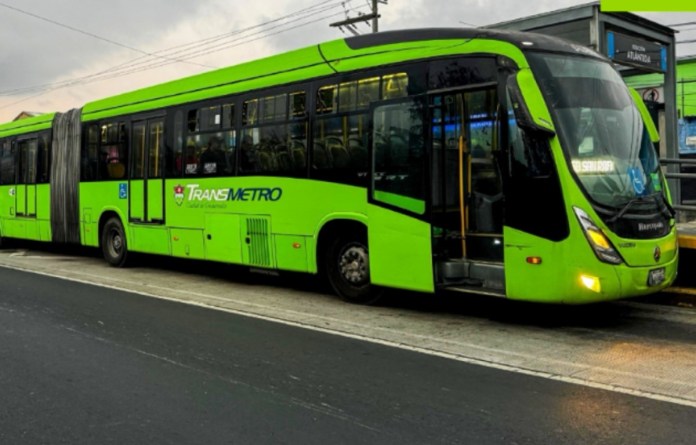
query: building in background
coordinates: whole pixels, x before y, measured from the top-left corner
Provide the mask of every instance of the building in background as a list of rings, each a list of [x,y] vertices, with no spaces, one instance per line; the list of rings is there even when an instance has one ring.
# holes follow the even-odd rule
[[[41,113],[37,112],[21,111],[13,120],[13,121],[17,121],[23,119],[40,115]]]
[[[677,59],[676,98],[676,107],[678,115],[678,131],[677,136],[680,156],[696,157],[696,55],[691,55]],[[637,75],[626,78],[626,83],[640,91],[645,102],[651,108],[663,106],[665,100],[662,76],[654,74],[648,75]]]

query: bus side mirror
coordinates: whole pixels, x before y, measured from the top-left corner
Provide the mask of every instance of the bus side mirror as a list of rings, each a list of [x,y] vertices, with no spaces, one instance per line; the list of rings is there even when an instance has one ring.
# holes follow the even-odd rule
[[[535,110],[545,109],[545,103],[533,77],[530,70],[521,70],[516,73],[509,76],[507,82],[507,87],[511,103],[509,104],[514,112],[517,123],[520,127],[532,130],[552,137],[556,134],[552,124],[549,120],[530,111],[530,104]]]
[[[634,103],[640,113],[649,135],[652,142],[656,143],[660,141],[659,133],[649,112],[643,101],[641,96],[635,88],[629,87],[629,90]]]

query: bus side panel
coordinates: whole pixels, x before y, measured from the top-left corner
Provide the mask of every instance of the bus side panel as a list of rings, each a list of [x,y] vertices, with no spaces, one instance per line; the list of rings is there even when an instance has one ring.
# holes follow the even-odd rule
[[[504,230],[504,238],[505,242],[504,257],[506,284],[506,291],[510,299],[528,300],[546,302],[558,301],[565,290],[563,279],[566,274],[562,247],[560,243],[546,240],[506,226]],[[531,257],[537,257],[541,259],[541,264],[531,264],[526,259]]]
[[[50,199],[51,193],[49,184],[38,184],[36,187],[36,216],[39,233],[39,239],[42,241],[51,241],[52,237],[51,233],[50,212]]]
[[[368,205],[368,238],[371,280],[374,284],[391,287],[426,292],[434,292],[434,281],[430,224],[375,205]]]
[[[0,186],[0,217],[2,233],[0,234],[4,237],[13,237],[10,233],[10,218],[14,218],[14,197],[10,195],[10,190],[11,186],[3,185],[5,186]]]
[[[113,211],[118,214],[123,216],[121,221],[127,231],[128,225],[128,221],[126,218],[128,207],[128,202],[127,183],[114,181],[104,182],[84,182],[79,184],[79,206],[82,244],[88,246],[98,247],[101,234],[99,232],[99,221],[105,211]]]
[[[298,235],[275,235],[275,248],[278,267],[281,269],[300,272],[309,272],[309,253],[312,247],[311,242],[311,237],[307,237]]]
[[[170,255],[175,247],[170,245],[169,239],[171,234],[173,240],[175,236],[163,225],[152,225],[132,223],[128,225],[126,229],[127,234],[128,249],[132,251],[164,255]],[[184,237],[185,241],[177,245],[186,245],[186,257],[200,259],[204,258],[203,252],[202,231],[196,231],[195,235],[189,238],[189,234],[187,232]]]
[[[206,259],[217,261],[234,263],[238,264],[242,262],[242,247],[240,243],[241,236],[240,219],[240,214],[225,214],[205,213],[205,245]]]

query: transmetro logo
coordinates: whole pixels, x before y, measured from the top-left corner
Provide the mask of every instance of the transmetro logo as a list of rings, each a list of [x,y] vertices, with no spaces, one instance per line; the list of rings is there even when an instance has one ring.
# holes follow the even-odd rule
[[[177,205],[181,206],[186,202],[188,207],[198,207],[197,203],[218,203],[223,204],[232,201],[240,201],[244,202],[255,201],[267,201],[274,202],[281,199],[283,192],[282,188],[257,187],[221,188],[201,188],[199,184],[188,184],[185,186],[179,185],[174,186],[174,198]]]
[[[178,206],[182,206],[184,199],[184,188],[182,185],[178,185],[174,187],[174,195],[175,201]]]

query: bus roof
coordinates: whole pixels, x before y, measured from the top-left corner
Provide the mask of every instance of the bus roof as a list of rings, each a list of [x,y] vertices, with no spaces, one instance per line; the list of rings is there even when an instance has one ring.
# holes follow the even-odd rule
[[[518,63],[527,66],[519,50],[529,49],[590,54],[597,54],[579,45],[544,35],[518,32],[487,29],[444,28],[392,31],[340,39],[301,49],[152,86],[87,103],[82,110],[82,121],[87,121],[155,110],[170,106],[285,84],[381,65],[425,58],[471,52],[471,45],[484,41],[490,43],[481,52],[500,50],[508,53],[513,52]],[[5,126],[0,126],[0,136]],[[46,114],[38,117],[46,120]]]
[[[14,135],[43,130],[46,129],[51,128],[52,123],[55,113],[47,113],[36,116],[26,118],[2,124],[0,124],[0,138]]]
[[[425,28],[423,29],[401,30],[362,35],[351,37],[345,39],[348,46],[355,50],[384,45],[416,41],[439,40],[452,40],[461,39],[465,40],[482,39],[498,40],[512,44],[522,49],[535,49],[547,51],[575,53],[580,52],[586,55],[602,56],[579,44],[559,38],[537,33],[481,28]]]
[[[246,63],[216,70],[161,84],[89,103],[83,108],[83,120],[90,120],[123,114],[151,110],[168,106],[305,80],[368,67],[434,56],[470,52],[455,44],[466,45],[480,40],[497,41],[502,47],[507,44],[520,49],[537,49],[551,51],[593,53],[588,49],[576,44],[540,34],[484,29],[444,28],[391,31],[336,40]]]

